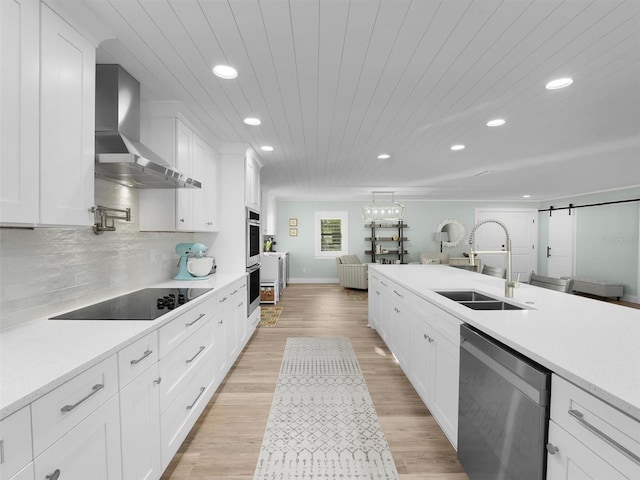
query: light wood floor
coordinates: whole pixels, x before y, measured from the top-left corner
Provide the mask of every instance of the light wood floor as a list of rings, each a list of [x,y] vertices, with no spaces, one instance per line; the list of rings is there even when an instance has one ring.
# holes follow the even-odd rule
[[[161,480],[252,480],[287,337],[302,336],[345,336],[350,338],[364,375],[379,418],[402,480],[469,480],[456,458],[456,453],[376,332],[367,327],[367,302],[362,300],[349,300],[338,285],[291,284],[286,289],[278,305],[284,307],[277,327],[259,327],[219,390],[214,396],[163,476]]]

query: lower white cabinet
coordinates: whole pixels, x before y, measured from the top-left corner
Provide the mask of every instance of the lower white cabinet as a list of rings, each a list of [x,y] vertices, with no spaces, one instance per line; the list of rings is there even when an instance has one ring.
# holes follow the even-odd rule
[[[158,366],[157,362],[120,391],[120,419],[122,454],[123,480],[154,480],[160,477],[162,472],[160,434],[160,385],[161,379],[158,372]]]
[[[185,385],[175,400],[161,416],[162,469],[165,469],[190,431],[198,417],[202,412],[213,393],[215,376],[213,373],[214,369],[213,361],[208,361],[201,366],[192,380]]]
[[[461,323],[458,319],[385,277],[376,272],[370,274],[369,278],[373,280],[373,293],[370,297],[369,324],[376,328],[420,396],[454,447],[457,447],[459,357],[459,327]]]
[[[32,462],[31,462],[12,477],[7,480],[34,480],[34,466]],[[3,475],[1,478],[5,478]]]
[[[550,423],[547,450],[547,480],[634,480],[640,478],[640,423],[571,383],[554,374],[552,378]]]
[[[31,409],[27,406],[0,421],[0,479],[10,478],[18,472],[22,470],[32,460]]]
[[[35,475],[37,479],[54,478],[58,471],[61,479],[122,480],[122,471],[118,396],[114,395],[35,459]]]

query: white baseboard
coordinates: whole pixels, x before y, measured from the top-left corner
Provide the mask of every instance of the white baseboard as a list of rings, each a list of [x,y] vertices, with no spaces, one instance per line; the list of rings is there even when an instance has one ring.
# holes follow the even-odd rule
[[[316,283],[323,284],[335,284],[339,283],[339,278],[329,278],[323,277],[325,278],[290,278],[287,283],[311,283],[318,284]]]
[[[639,301],[639,297],[638,296],[624,295],[623,296],[621,300],[633,303],[640,303]]]

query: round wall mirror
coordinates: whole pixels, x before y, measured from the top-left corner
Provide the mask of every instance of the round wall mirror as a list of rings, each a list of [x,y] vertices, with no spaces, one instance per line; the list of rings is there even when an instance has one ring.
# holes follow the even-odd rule
[[[441,221],[438,226],[437,232],[446,233],[448,240],[443,240],[441,244],[445,247],[452,248],[458,246],[465,236],[465,228],[462,223],[454,219],[449,218]]]

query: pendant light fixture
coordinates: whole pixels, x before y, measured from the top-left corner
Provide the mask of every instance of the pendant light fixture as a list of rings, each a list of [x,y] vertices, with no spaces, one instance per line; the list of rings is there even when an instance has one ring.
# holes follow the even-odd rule
[[[402,221],[405,215],[406,207],[402,204],[396,201],[394,197],[395,192],[385,191],[372,191],[372,202],[363,206],[362,211],[363,218],[365,222],[385,221]],[[376,201],[375,196],[379,194],[391,195],[391,201]]]

